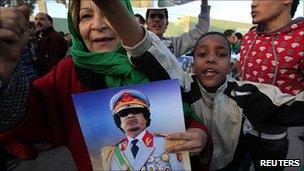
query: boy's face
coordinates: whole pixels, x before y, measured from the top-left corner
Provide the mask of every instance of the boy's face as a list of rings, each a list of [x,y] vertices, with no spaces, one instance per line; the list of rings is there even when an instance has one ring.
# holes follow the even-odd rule
[[[275,20],[278,16],[282,14],[285,9],[286,11],[287,5],[288,4],[289,4],[293,1],[289,0],[279,0],[281,1],[275,0],[253,0],[251,5],[251,9],[252,23],[254,24],[258,24],[267,23],[272,21]]]
[[[150,11],[147,20],[146,18],[146,23],[147,29],[151,31],[157,35],[157,36],[162,37],[166,30],[168,25],[167,20],[165,16],[165,11],[163,10],[151,10],[150,8]]]
[[[213,34],[205,36],[201,39],[196,48],[194,56],[194,71],[201,85],[209,92],[214,92],[224,83],[227,74],[231,71],[230,56],[229,44],[227,40],[219,35]]]
[[[235,44],[237,41],[237,36],[236,38],[235,33],[232,33],[232,35],[226,38],[230,41],[231,44]]]

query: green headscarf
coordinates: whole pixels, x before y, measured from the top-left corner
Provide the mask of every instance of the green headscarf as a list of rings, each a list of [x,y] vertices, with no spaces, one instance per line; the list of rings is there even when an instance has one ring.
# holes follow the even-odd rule
[[[125,50],[121,46],[113,52],[98,53],[96,52],[88,52],[82,38],[76,31],[76,30],[73,26],[70,10],[69,8],[68,17],[68,26],[71,33],[73,37],[73,41],[71,51],[74,63],[78,66],[82,68],[88,69],[95,73],[99,73],[104,75],[108,87],[114,87],[127,85],[132,84],[142,83],[149,82],[148,78],[143,74],[134,68],[129,62],[128,57]],[[133,14],[133,11],[129,0],[123,0],[123,4],[127,7],[129,11]]]

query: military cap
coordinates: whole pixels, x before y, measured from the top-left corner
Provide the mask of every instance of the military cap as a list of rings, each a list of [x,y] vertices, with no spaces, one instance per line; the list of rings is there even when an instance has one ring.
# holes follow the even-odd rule
[[[113,115],[125,109],[132,108],[145,108],[149,109],[150,104],[148,99],[147,96],[140,92],[136,90],[127,89],[123,89],[113,96],[110,101],[110,108],[112,112]]]

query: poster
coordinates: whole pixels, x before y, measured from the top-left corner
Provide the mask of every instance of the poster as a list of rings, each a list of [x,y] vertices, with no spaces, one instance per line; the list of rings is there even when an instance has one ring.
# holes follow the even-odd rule
[[[73,100],[80,125],[90,156],[91,162],[94,170],[108,169],[115,170],[121,170],[125,169],[134,170],[139,170],[144,168],[148,170],[155,170],[159,169],[164,170],[181,170],[180,166],[185,170],[190,170],[189,152],[183,152],[178,154],[174,153],[167,153],[165,149],[171,144],[166,141],[164,136],[169,133],[185,131],[185,123],[184,121],[180,88],[178,80],[165,80],[143,84],[85,92],[72,95]],[[142,133],[132,134],[137,131],[132,130],[132,126],[138,128],[139,120],[145,121],[142,116],[147,115],[146,111],[149,111],[150,124],[144,123],[145,127]],[[134,139],[140,139],[137,142],[137,150],[132,149]],[[120,123],[115,123],[114,115],[119,119]],[[138,116],[142,119],[133,119]],[[132,120],[127,117],[134,117]],[[147,98],[143,100],[143,95]],[[129,114],[132,112],[136,114]]]

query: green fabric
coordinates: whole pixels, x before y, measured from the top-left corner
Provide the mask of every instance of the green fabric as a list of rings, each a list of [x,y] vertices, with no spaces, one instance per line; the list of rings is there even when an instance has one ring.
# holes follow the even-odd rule
[[[129,0],[122,0],[124,5],[127,7],[128,11],[132,14],[134,14],[132,7],[132,6]]]
[[[191,118],[200,122],[203,123],[203,120],[199,117],[198,116],[191,107],[191,105],[185,102],[183,102],[183,107],[184,117],[186,118],[188,118],[186,117]]]
[[[236,52],[236,54],[240,52],[241,44],[242,43],[235,43],[237,44],[233,44],[231,45],[231,49],[235,54]]]
[[[114,150],[115,160],[116,158],[117,163],[118,163],[120,168],[122,169],[124,168],[121,166],[126,165],[128,166],[128,170],[126,171],[132,171],[134,170],[131,166],[126,158],[122,153],[118,146],[116,146]]]
[[[127,56],[126,52],[121,46],[113,52],[98,53],[96,52],[89,52],[86,47],[81,37],[73,26],[70,12],[69,10],[68,17],[68,26],[71,33],[73,37],[73,41],[71,50],[71,54],[73,58],[74,64],[82,68],[88,69],[95,73],[99,73],[104,75],[108,87],[114,87],[127,85],[132,84],[142,83],[149,82],[148,78],[143,74],[135,69],[130,63]],[[132,15],[133,11],[129,0],[123,0],[123,5],[124,3]]]

